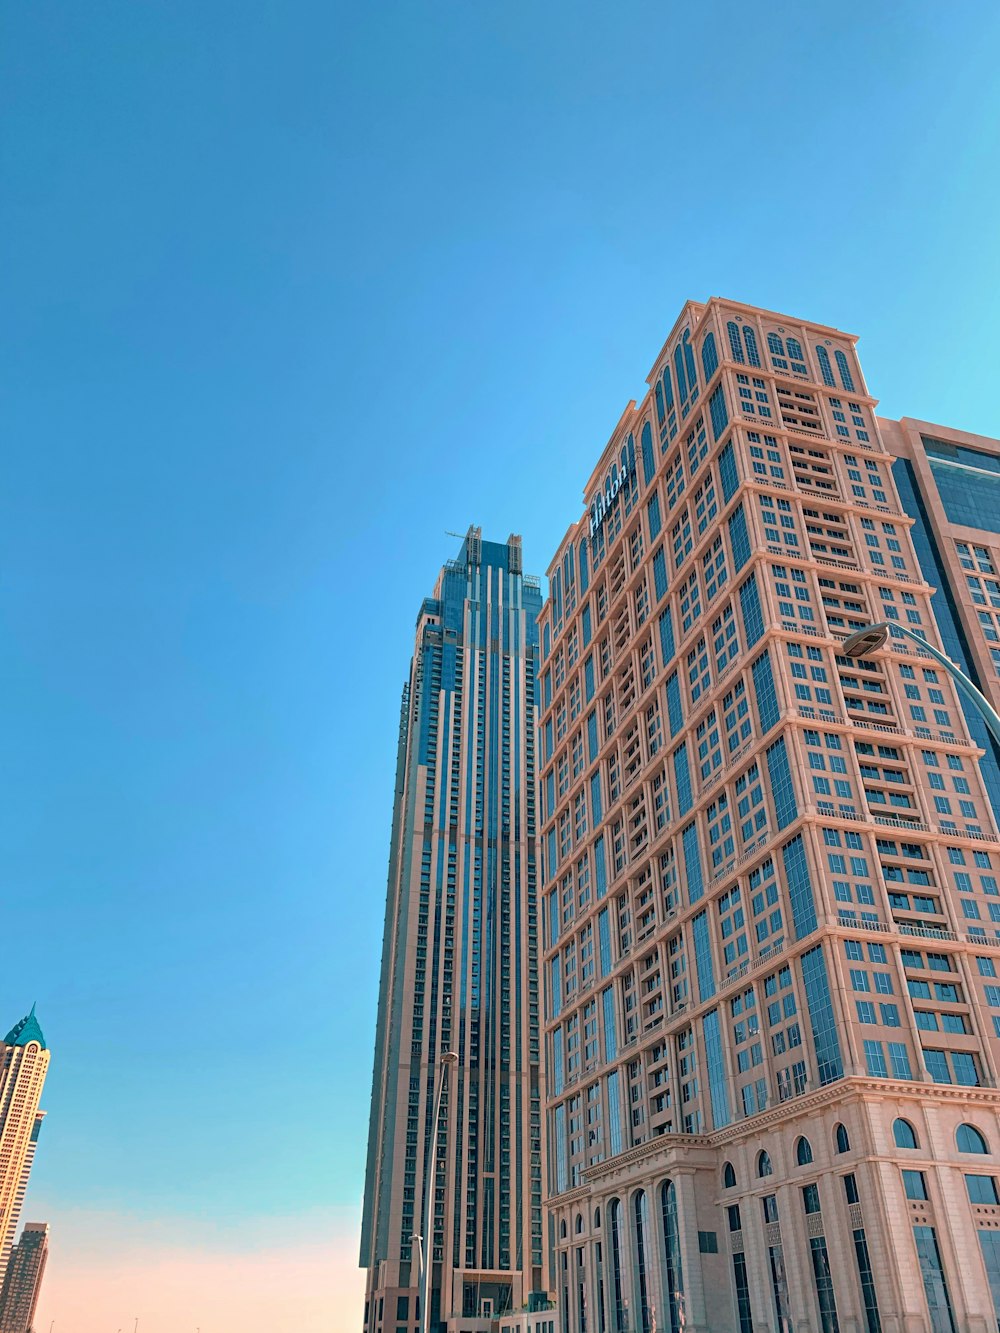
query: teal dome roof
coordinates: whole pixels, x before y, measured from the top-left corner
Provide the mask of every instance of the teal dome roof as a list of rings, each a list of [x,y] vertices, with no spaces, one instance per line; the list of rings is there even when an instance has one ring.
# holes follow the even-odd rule
[[[10,1045],[24,1046],[33,1041],[37,1041],[43,1049],[47,1049],[46,1043],[35,1013],[35,1005],[33,1004],[29,1014],[20,1020],[8,1033],[4,1039],[5,1044]]]

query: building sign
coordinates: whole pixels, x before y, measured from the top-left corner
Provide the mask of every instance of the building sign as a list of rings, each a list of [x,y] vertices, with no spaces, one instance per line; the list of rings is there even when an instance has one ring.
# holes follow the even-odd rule
[[[592,502],[590,509],[590,536],[594,537],[599,530],[613,502],[621,489],[634,481],[636,468],[634,438],[630,435],[627,445],[622,446],[620,462],[612,464],[602,489]]]

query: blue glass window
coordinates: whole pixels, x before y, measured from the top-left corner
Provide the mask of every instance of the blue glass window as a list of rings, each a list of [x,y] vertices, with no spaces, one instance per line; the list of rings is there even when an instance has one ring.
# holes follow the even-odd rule
[[[814,897],[803,840],[800,834],[783,847],[782,855],[796,939],[801,939],[816,929],[817,921]]]
[[[617,1042],[615,1022],[615,1012],[613,987],[608,986],[602,993],[602,1002],[604,1029],[604,1052],[606,1061],[612,1061],[617,1055]]]
[[[677,388],[678,396],[682,403],[687,399],[688,394],[685,376],[683,354],[681,345],[679,343],[675,350],[674,357],[674,365],[677,382]]]
[[[600,773],[599,770],[590,777],[593,825],[596,826],[600,823],[602,816],[602,805],[600,781]]]
[[[700,1001],[707,1000],[715,994],[716,987],[710,942],[707,912],[703,911],[692,920],[692,928],[698,989]]]
[[[750,558],[751,550],[747,526],[742,501],[730,517],[728,525],[733,554],[734,567],[737,572],[747,563]]]
[[[825,347],[818,345],[815,348],[821,372],[823,383],[831,387],[836,387],[836,383],[834,378],[828,353]]]
[[[739,589],[740,606],[747,649],[751,647],[763,636],[764,630],[763,614],[758,591],[755,574],[751,575]]]
[[[728,442],[721,451],[719,457],[719,473],[724,499],[727,503],[737,491],[739,484],[739,475],[732,442]]]
[[[693,904],[703,896],[704,884],[699,841],[696,823],[692,822],[685,829],[682,836],[689,903]]]
[[[651,483],[655,474],[655,457],[650,426],[648,422],[643,425],[641,435],[641,449],[644,483],[648,487]]]
[[[607,1075],[607,1087],[609,1118],[609,1143],[611,1154],[616,1155],[622,1151],[622,1141],[618,1087],[618,1073],[616,1069]]]
[[[561,1026],[557,1026],[553,1031],[552,1036],[553,1080],[553,1091],[558,1096],[563,1090],[564,1084],[563,1032]]]
[[[713,440],[717,442],[724,432],[729,422],[724,386],[721,382],[710,396],[709,403],[710,414],[713,430]]]
[[[596,896],[599,901],[607,892],[607,883],[606,866],[603,833],[594,841],[593,850]]]
[[[650,499],[647,506],[649,532],[649,536],[651,543],[661,531],[662,523],[660,505],[658,494],[654,494]]]
[[[797,816],[797,810],[794,787],[784,739],[782,736],[766,750],[766,756],[769,782],[775,809],[778,831],[785,829]]]
[[[702,361],[704,376],[707,385],[718,367],[718,358],[714,333],[709,331],[702,345]]]
[[[596,757],[598,750],[598,736],[596,710],[588,716],[586,724],[588,743],[588,762],[592,762]]]
[[[689,338],[689,332],[685,330],[683,342],[683,347],[687,372],[689,393],[694,393],[697,388],[697,378],[694,354]]]
[[[611,970],[611,953],[609,919],[609,909],[606,907],[598,913],[598,935],[600,966],[600,974],[602,978],[608,976]]]
[[[919,1225],[913,1228],[918,1257],[931,1323],[931,1333],[957,1333],[947,1285],[933,1226]]]
[[[566,1135],[566,1107],[563,1103],[555,1109],[556,1165],[555,1163],[556,1193],[564,1191],[568,1185],[568,1169]]]
[[[817,1066],[817,1075],[821,1086],[843,1077],[843,1066],[822,946],[817,946],[801,956],[800,971],[806,996]]]
[[[728,1125],[732,1119],[728,1095],[726,1074],[723,1055],[718,1013],[718,1009],[713,1009],[703,1018],[703,1033],[705,1044],[707,1070],[714,1128],[718,1130]]]
[[[666,594],[668,585],[664,550],[662,546],[655,553],[653,559],[654,590],[657,603]]]
[[[664,667],[668,666],[675,655],[675,644],[671,612],[669,606],[661,614],[659,618],[659,629],[662,659]]]
[[[835,359],[843,388],[848,391],[854,391],[854,382],[848,364],[847,359],[843,351],[837,349],[835,352]]]
[[[671,736],[676,736],[683,727],[683,715],[678,676],[675,671],[667,681],[666,690],[668,717]]]
[[[762,735],[779,721],[779,712],[772,670],[768,651],[766,651],[752,665],[752,675]]]
[[[755,367],[760,367],[760,360],[757,342],[755,332],[750,327],[745,325],[743,330],[747,353],[747,359],[750,366]]]
[[[735,322],[731,321],[727,323],[727,330],[729,341],[731,354],[734,361],[743,364],[745,360],[740,337],[739,327]]]
[[[677,793],[678,807],[678,814],[682,816],[690,810],[692,803],[692,792],[686,742],[682,742],[674,753],[673,763]]]

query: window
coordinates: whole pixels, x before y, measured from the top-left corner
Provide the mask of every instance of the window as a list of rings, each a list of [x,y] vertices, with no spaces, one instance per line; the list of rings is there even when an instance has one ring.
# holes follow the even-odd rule
[[[727,1189],[736,1187],[736,1178],[735,1171],[731,1163],[727,1162],[724,1167],[723,1176],[723,1187]]]
[[[771,1162],[767,1151],[761,1151],[757,1160],[757,1174],[759,1178],[770,1177],[773,1173]]]
[[[836,1150],[838,1154],[844,1153],[850,1150],[850,1146],[849,1137],[846,1129],[843,1124],[837,1124],[835,1132],[835,1140]]]
[[[805,1165],[813,1162],[813,1155],[810,1143],[805,1137],[799,1137],[796,1144],[796,1161],[798,1165]]]
[[[812,1183],[803,1187],[802,1192],[804,1210],[807,1215],[819,1213],[821,1210],[818,1188],[817,1184]]]
[[[899,1118],[894,1121],[893,1128],[893,1135],[896,1146],[905,1149],[917,1149],[919,1145],[915,1132],[911,1124],[905,1119]]]
[[[915,1170],[903,1170],[902,1174],[905,1196],[911,1200],[928,1200],[925,1173]]]
[[[1000,1197],[998,1193],[995,1179],[989,1175],[966,1174],[965,1179],[969,1199],[972,1204],[993,1205],[1000,1204]]]
[[[978,1129],[967,1123],[963,1123],[958,1128],[956,1132],[957,1147],[960,1152],[979,1154],[987,1154],[989,1150],[985,1139]]]

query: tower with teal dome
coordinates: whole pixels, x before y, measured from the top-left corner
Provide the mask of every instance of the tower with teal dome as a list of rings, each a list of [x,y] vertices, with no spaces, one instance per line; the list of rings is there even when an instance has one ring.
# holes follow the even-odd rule
[[[44,1112],[39,1107],[50,1058],[50,1053],[33,1005],[29,1012],[12,1027],[0,1045],[0,1287],[5,1276],[35,1153]]]

